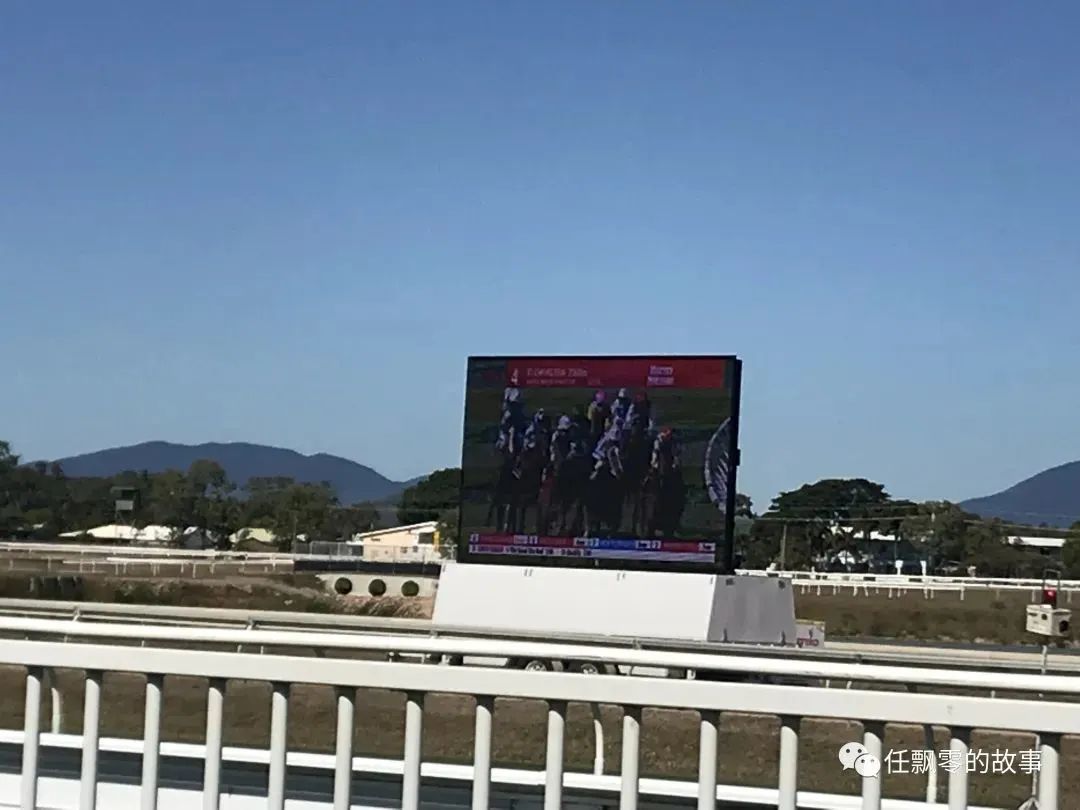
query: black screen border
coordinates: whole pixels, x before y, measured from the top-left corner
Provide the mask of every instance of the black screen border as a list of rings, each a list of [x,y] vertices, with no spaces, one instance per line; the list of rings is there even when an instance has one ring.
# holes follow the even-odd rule
[[[459,490],[458,513],[459,517],[456,543],[456,561],[463,564],[507,565],[528,568],[542,567],[633,571],[646,570],[676,573],[704,573],[724,575],[734,574],[735,528],[735,512],[737,496],[737,471],[740,464],[739,436],[742,360],[735,355],[676,354],[590,355],[473,355],[466,359],[466,382],[463,406],[462,451]],[[522,361],[557,360],[561,362],[619,360],[643,360],[670,361],[699,359],[722,360],[731,364],[731,407],[728,455],[731,465],[728,483],[724,538],[716,538],[716,550],[713,562],[678,562],[665,563],[652,560],[602,559],[547,557],[517,557],[509,555],[474,555],[469,552],[467,538],[460,518],[464,515],[465,483],[465,447],[469,370],[475,363],[517,360]]]

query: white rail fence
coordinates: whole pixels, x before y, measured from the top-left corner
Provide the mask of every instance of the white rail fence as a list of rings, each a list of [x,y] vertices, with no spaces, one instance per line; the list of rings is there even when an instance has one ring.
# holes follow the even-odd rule
[[[1037,598],[1043,583],[1041,579],[926,576],[912,575],[784,571],[745,570],[738,573],[748,575],[788,578],[799,591],[819,595],[848,593],[865,595],[887,593],[891,596],[914,591],[922,592],[924,598],[934,598],[935,594],[944,592],[957,594],[962,602],[967,592],[986,592],[993,593],[1027,591]],[[1080,591],[1080,580],[1062,580],[1060,584],[1063,600],[1071,604],[1073,591]]]
[[[85,670],[84,751],[81,768],[81,809],[95,810],[103,669],[145,675],[140,804],[141,810],[156,810],[158,798],[163,678],[170,675],[205,678],[208,690],[203,801],[204,810],[220,809],[223,709],[229,680],[260,681],[272,684],[266,801],[270,810],[285,810],[287,739],[292,685],[311,684],[335,688],[337,713],[333,808],[343,810],[351,805],[356,689],[387,689],[406,693],[400,805],[407,810],[420,807],[421,752],[426,696],[435,692],[475,698],[475,736],[472,767],[472,808],[488,808],[491,795],[492,715],[495,697],[541,700],[548,706],[543,801],[546,810],[563,807],[565,726],[568,702],[622,706],[622,766],[618,777],[619,807],[626,810],[638,807],[641,713],[644,708],[695,710],[699,713],[697,807],[714,808],[717,801],[717,741],[722,712],[779,716],[781,722],[776,806],[782,810],[797,810],[800,728],[804,718],[855,720],[863,724],[862,744],[881,760],[885,726],[889,723],[947,727],[953,755],[966,759],[972,729],[1038,734],[1041,765],[1037,780],[1039,810],[1058,810],[1061,735],[1080,733],[1080,685],[1077,678],[775,660],[743,656],[624,650],[577,645],[473,639],[325,636],[319,646],[469,655],[532,656],[709,671],[714,670],[879,684],[875,689],[838,689],[815,686],[537,672],[485,667],[435,666],[391,662],[146,647],[116,647],[94,643],[6,640],[0,645],[0,664],[27,668],[20,808],[37,810],[42,692],[47,672],[54,669]],[[148,631],[158,631],[162,643],[265,643],[280,647],[312,646],[311,633],[143,627],[130,636],[144,640]],[[1031,697],[991,698],[897,691],[903,687],[982,688]],[[947,774],[949,810],[968,807],[968,771],[960,768]],[[862,780],[862,809],[881,809],[883,776]],[[124,636],[123,627],[94,628],[89,635]]]

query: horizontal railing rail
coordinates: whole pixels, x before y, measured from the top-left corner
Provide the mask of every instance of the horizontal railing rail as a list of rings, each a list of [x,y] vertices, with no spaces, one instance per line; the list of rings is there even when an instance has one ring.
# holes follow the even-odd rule
[[[313,649],[377,653],[559,661],[588,661],[606,665],[706,672],[723,672],[783,678],[848,681],[959,689],[977,689],[1010,692],[1026,692],[1073,696],[1080,695],[1080,678],[1064,675],[993,672],[928,667],[907,667],[819,660],[797,655],[770,658],[761,655],[640,649],[628,647],[502,639],[378,634],[363,635],[327,632],[92,623],[29,618],[0,617],[0,633],[62,637],[66,639],[148,641],[160,643]]]
[[[862,746],[881,762],[886,723],[948,727],[950,752],[962,760],[967,756],[973,729],[1037,733],[1041,764],[1037,777],[1039,810],[1058,810],[1060,736],[1080,732],[1080,704],[1051,699],[985,698],[878,690],[842,690],[814,687],[579,675],[486,668],[433,667],[327,658],[314,667],[310,658],[147,647],[117,648],[103,645],[11,640],[0,645],[0,664],[27,667],[23,739],[21,808],[36,810],[39,771],[41,690],[45,673],[55,669],[86,670],[81,781],[83,809],[94,810],[97,791],[97,758],[100,722],[102,669],[146,675],[141,792],[142,810],[156,810],[159,781],[163,679],[167,676],[191,676],[208,682],[203,808],[219,810],[222,760],[222,723],[226,683],[235,680],[271,683],[267,807],[284,810],[288,722],[292,685],[309,684],[335,688],[337,713],[334,782],[334,810],[347,810],[351,801],[356,689],[387,689],[406,693],[400,807],[417,810],[420,802],[421,752],[427,694],[468,695],[476,700],[473,760],[473,808],[488,808],[491,786],[492,719],[495,698],[535,700],[547,703],[547,729],[543,795],[546,810],[562,807],[567,706],[570,702],[623,707],[620,809],[638,807],[642,708],[692,710],[699,712],[698,808],[713,808],[717,799],[718,736],[722,713],[733,712],[780,717],[777,808],[797,810],[800,726],[805,717],[857,721],[863,724]],[[953,810],[968,807],[968,768],[948,772],[948,802]],[[863,810],[881,809],[884,775],[862,779]],[[1050,691],[1055,678],[1038,678],[1042,691]],[[926,673],[912,672],[910,681]]]
[[[963,649],[940,645],[901,645],[882,643],[832,641],[824,647],[808,647],[794,651],[789,647],[641,637],[602,636],[593,634],[553,633],[445,625],[422,619],[219,608],[72,602],[24,599],[0,599],[0,618],[44,618],[68,621],[129,624],[304,631],[313,645],[321,637],[310,633],[401,635],[429,637],[549,641],[599,646],[672,651],[705,652],[722,655],[745,654],[785,658],[797,655],[796,661],[816,660],[915,666],[959,667],[995,671],[1028,672],[1080,672],[1080,654],[1067,649],[1048,651],[1044,660],[1037,646],[1005,650],[975,646]]]
[[[980,589],[1011,589],[1028,590],[1040,588],[1044,580],[1034,578],[980,577],[878,573],[866,573],[762,570],[740,569],[738,574],[745,575],[775,577],[789,579],[798,584],[868,585],[882,587],[942,587]],[[1062,579],[1060,583],[1062,590],[1080,590],[1080,580]],[[1051,584],[1057,585],[1056,579]]]

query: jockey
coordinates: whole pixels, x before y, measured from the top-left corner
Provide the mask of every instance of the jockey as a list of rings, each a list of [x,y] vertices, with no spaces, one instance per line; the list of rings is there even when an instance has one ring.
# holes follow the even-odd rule
[[[661,465],[661,460],[666,458],[670,463],[671,469],[678,469],[680,465],[680,449],[673,432],[670,427],[664,427],[660,431],[654,443],[650,467],[654,469],[659,469]]]
[[[619,389],[617,396],[611,407],[612,417],[626,421],[632,404],[628,389],[624,387]]]
[[[610,407],[606,400],[606,392],[598,389],[587,408],[586,415],[589,422],[589,428],[590,440],[594,447],[599,443],[607,427],[611,411]]]
[[[569,416],[564,415],[559,418],[555,431],[552,436],[549,451],[549,460],[552,467],[557,469],[569,455],[571,450],[571,436],[573,429],[573,422]]]
[[[504,393],[502,414],[498,439],[496,443],[496,449],[514,455],[520,450],[527,419],[524,410],[524,405],[519,389],[515,388],[507,388]]]
[[[621,451],[623,424],[621,419],[613,419],[611,426],[603,435],[594,450],[592,455],[595,460],[593,478],[606,466],[610,469],[613,475],[617,474],[621,467]]]
[[[641,419],[647,426],[651,418],[651,404],[645,392],[639,392],[634,396],[633,401],[629,404],[627,422],[632,423],[637,419]]]
[[[606,392],[602,390],[595,391],[594,398],[587,407],[586,416],[591,423],[601,414],[604,418],[604,422],[611,411],[611,409],[606,400]]]
[[[546,437],[549,432],[549,426],[544,409],[540,408],[535,413],[531,422],[524,432],[524,445],[526,449],[533,449]]]

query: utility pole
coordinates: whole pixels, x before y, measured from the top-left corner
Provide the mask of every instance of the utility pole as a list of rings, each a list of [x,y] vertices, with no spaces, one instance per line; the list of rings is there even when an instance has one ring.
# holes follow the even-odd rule
[[[782,534],[780,548],[780,570],[782,571],[786,570],[786,557],[787,535],[788,523],[784,522],[782,530]]]

